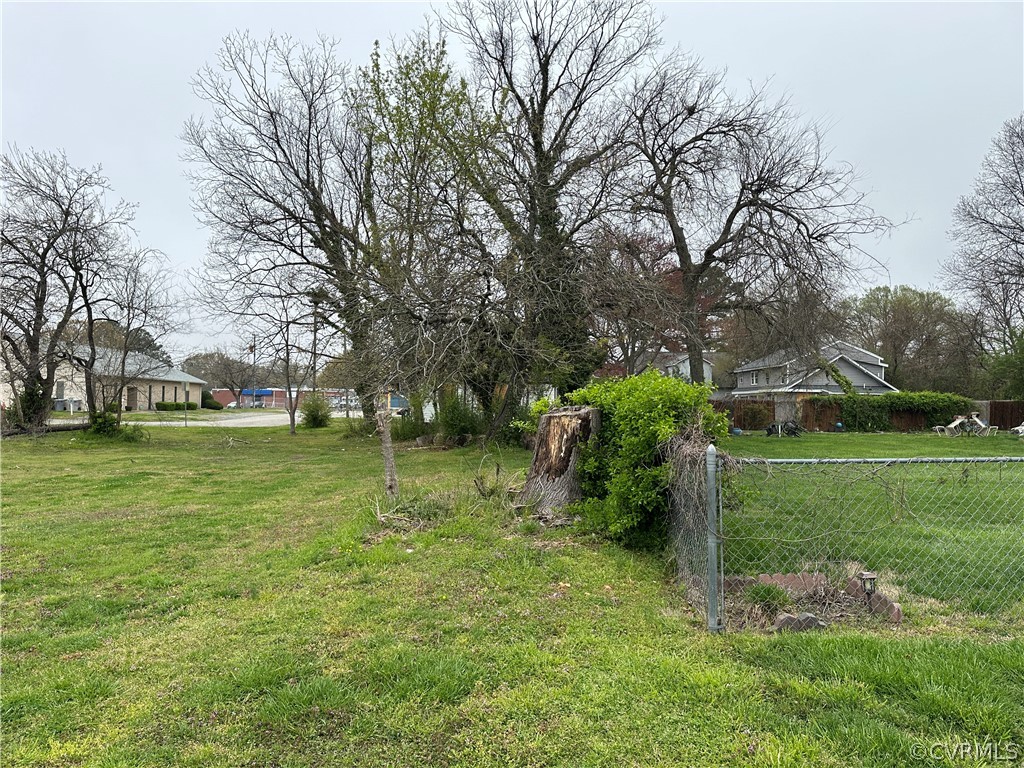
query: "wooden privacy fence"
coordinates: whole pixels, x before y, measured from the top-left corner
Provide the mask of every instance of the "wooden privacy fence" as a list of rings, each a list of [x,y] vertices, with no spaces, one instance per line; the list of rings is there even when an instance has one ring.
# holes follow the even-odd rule
[[[775,404],[773,400],[767,399],[744,399],[742,400],[712,401],[712,405],[717,411],[727,413],[731,421],[731,426],[745,430],[755,430],[764,429],[770,423],[775,420]]]
[[[1024,401],[1016,400],[1001,400],[999,401],[988,401],[989,414],[988,419],[990,425],[997,426],[1002,430],[1006,430],[1024,423]]]
[[[806,400],[801,403],[801,426],[808,431],[835,431],[835,424],[841,420],[841,406],[837,404],[816,403]]]

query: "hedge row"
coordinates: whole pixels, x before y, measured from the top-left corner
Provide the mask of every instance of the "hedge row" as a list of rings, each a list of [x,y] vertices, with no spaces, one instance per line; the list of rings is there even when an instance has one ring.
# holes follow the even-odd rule
[[[926,428],[951,423],[957,415],[964,415],[974,410],[974,404],[970,398],[948,393],[924,391],[920,392],[892,392],[880,396],[844,395],[812,396],[806,401],[813,406],[838,406],[840,410],[840,419],[848,431],[889,431],[894,429],[893,416],[897,414],[917,414],[923,416]]]
[[[154,404],[155,410],[160,411],[181,411],[188,410],[197,410],[198,404],[192,401],[184,402],[171,402],[161,401]]]

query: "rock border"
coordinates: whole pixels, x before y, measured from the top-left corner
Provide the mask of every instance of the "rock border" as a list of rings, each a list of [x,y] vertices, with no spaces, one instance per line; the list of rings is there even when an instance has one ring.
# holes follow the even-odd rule
[[[772,574],[762,573],[756,577],[738,575],[724,576],[723,585],[725,593],[740,593],[756,582],[771,584],[784,589],[793,594],[811,593],[827,586],[827,577],[824,573],[803,571],[799,573],[778,573]],[[884,615],[890,623],[899,624],[903,621],[903,612],[900,604],[884,594],[876,591],[866,602],[871,613]],[[853,597],[862,599],[867,596],[857,577],[849,577],[843,592]]]

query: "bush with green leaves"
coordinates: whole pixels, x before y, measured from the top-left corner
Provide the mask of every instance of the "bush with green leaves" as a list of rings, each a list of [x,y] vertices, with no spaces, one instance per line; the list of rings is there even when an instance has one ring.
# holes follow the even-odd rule
[[[207,390],[202,390],[201,403],[202,408],[210,410],[221,410],[224,406],[218,401],[214,397],[211,391]]]
[[[474,410],[469,404],[464,402],[458,395],[452,395],[442,399],[439,409],[434,421],[437,430],[445,435],[454,436],[467,434],[476,435],[484,432],[484,420],[481,414]]]
[[[90,435],[118,440],[122,442],[133,443],[149,439],[149,434],[140,424],[119,424],[117,414],[112,405],[103,411],[90,416],[90,426],[88,431]]]
[[[540,417],[551,409],[562,406],[561,399],[541,398],[527,406],[521,406],[510,421],[504,425],[498,435],[498,441],[508,444],[520,444],[524,436],[535,435],[538,429]]]
[[[429,425],[417,419],[411,414],[397,417],[391,420],[391,430],[392,440],[399,442],[414,440],[423,435],[429,434]]]
[[[198,404],[192,401],[183,402],[162,401],[154,403],[155,410],[160,411],[177,411],[194,410],[198,410]]]
[[[662,449],[669,439],[683,431],[691,430],[711,438],[725,436],[728,428],[727,416],[714,411],[709,401],[711,389],[708,385],[697,385],[650,370],[640,375],[623,379],[599,380],[566,396],[570,404],[595,406],[602,414],[598,439],[582,448],[579,467],[583,498],[578,509],[589,524],[614,536],[622,536],[640,530],[663,529],[667,521],[669,467],[665,464]]]
[[[113,437],[119,432],[120,428],[117,416],[110,408],[90,415],[90,422],[89,431],[93,434],[109,437]]]
[[[323,395],[319,393],[312,393],[304,397],[300,405],[301,421],[305,427],[314,429],[327,427],[330,423],[332,418],[331,406]]]

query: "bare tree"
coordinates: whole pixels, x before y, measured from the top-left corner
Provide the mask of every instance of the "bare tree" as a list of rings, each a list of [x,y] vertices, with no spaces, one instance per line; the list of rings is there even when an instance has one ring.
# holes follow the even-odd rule
[[[790,301],[794,290],[811,296],[819,285],[839,294],[848,275],[868,262],[861,237],[884,231],[891,223],[872,213],[855,187],[856,177],[851,166],[830,164],[819,127],[804,124],[785,103],[770,103],[759,90],[739,99],[725,91],[720,74],[705,72],[696,62],[674,52],[640,80],[626,104],[631,120],[629,140],[636,153],[634,176],[639,191],[631,208],[660,224],[671,239],[676,258],[680,296],[675,320],[684,333],[693,381],[703,381],[702,356],[708,340],[708,321],[732,311],[761,312]]]
[[[89,296],[111,262],[111,249],[133,218],[133,207],[122,201],[108,206],[104,198],[110,186],[98,167],[82,170],[71,165],[64,154],[11,149],[0,161],[0,171],[4,198],[0,244],[3,295],[2,328],[5,361],[12,385],[18,392],[21,422],[33,430],[43,427],[51,406],[56,371],[62,354],[67,352],[69,324],[84,311],[88,328]]]
[[[499,265],[495,272],[508,305],[499,305],[477,346],[491,355],[504,349],[515,378],[528,373],[565,391],[582,385],[601,361],[603,352],[589,341],[590,316],[584,300],[583,251],[589,231],[609,205],[610,180],[617,165],[621,126],[611,105],[625,74],[647,56],[657,43],[657,30],[650,6],[641,0],[488,0],[477,2],[454,3],[444,25],[466,45],[472,66],[479,107],[477,140],[451,149],[463,158],[463,173],[501,228],[502,239],[487,243]],[[486,367],[481,378],[489,385]]]
[[[329,295],[322,311],[361,353],[368,348],[364,301],[363,266],[372,256],[366,182],[372,168],[368,151],[371,138],[360,132],[348,99],[352,83],[348,67],[337,61],[335,46],[327,40],[309,47],[278,36],[260,42],[243,33],[228,36],[219,54],[219,68],[205,67],[193,80],[194,91],[210,108],[211,116],[188,121],[183,136],[195,191],[194,204],[202,220],[212,229],[213,239],[206,269],[210,274],[229,279],[265,274],[283,266],[306,270],[308,282],[322,285]],[[372,382],[355,381],[367,418],[372,417]]]
[[[158,353],[159,343],[173,328],[171,321],[175,304],[167,273],[162,267],[163,255],[149,249],[127,246],[124,250],[113,251],[101,282],[90,290],[82,289],[83,303],[88,318],[84,325],[86,341],[82,366],[91,416],[110,410],[120,423],[126,392],[138,381],[166,368],[169,357]],[[130,401],[139,397],[136,391]]]
[[[276,328],[294,328],[282,303],[317,293],[319,313],[330,318],[326,325],[347,337],[365,415],[370,415],[384,392],[404,386],[430,386],[454,355],[459,340],[486,306],[487,273],[477,260],[478,248],[466,248],[464,233],[472,226],[466,206],[467,191],[440,139],[461,129],[467,96],[448,65],[443,43],[426,33],[386,54],[376,51],[369,67],[351,77],[328,43],[312,49],[274,38],[260,44],[238,35],[227,40],[220,60],[230,81],[206,69],[196,81],[197,90],[214,108],[211,124],[193,120],[184,135],[196,170],[197,207],[216,233],[202,284],[212,306],[239,316],[279,317]],[[398,492],[389,447],[389,408],[378,409],[389,496]],[[234,92],[231,79],[243,87]]]
[[[236,402],[240,402],[242,390],[252,385],[252,364],[244,359],[244,353],[233,353],[225,349],[216,349],[211,351],[195,353],[186,358],[182,364],[182,370],[201,379],[208,381],[211,387],[228,389]]]
[[[945,282],[949,289],[963,299],[983,319],[986,332],[981,342],[990,350],[1006,350],[1024,344],[1024,206],[1024,113],[1005,122],[984,161],[971,193],[960,198],[953,212],[953,227],[950,234],[956,246],[955,255],[944,264]]]
[[[587,288],[588,303],[594,310],[595,335],[605,341],[608,351],[607,364],[617,367],[624,375],[634,375],[656,362],[664,346],[673,342],[674,330],[671,326],[674,297],[670,277],[673,265],[669,257],[672,252],[671,242],[640,227],[606,227],[596,239],[589,253]]]

